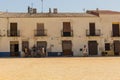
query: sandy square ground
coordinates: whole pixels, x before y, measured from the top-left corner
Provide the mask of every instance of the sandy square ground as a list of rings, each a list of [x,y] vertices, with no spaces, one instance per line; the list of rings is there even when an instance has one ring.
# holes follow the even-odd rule
[[[62,58],[1,58],[0,61],[0,80],[120,80],[120,57],[79,57],[71,58],[73,57],[67,58],[68,57],[64,57]]]

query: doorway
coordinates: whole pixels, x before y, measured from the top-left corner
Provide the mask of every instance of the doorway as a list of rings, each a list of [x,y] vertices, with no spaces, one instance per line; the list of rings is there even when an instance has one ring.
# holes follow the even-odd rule
[[[112,43],[114,43],[114,55],[117,55],[115,56],[119,55],[120,51],[120,41],[118,40],[116,40]]]
[[[98,53],[98,45],[97,41],[89,41],[88,44],[89,55],[97,55]]]
[[[17,41],[10,41],[10,56],[13,57],[18,57],[19,55],[19,42]]]
[[[63,55],[66,56],[73,56],[72,47],[72,41],[70,40],[66,40],[68,41],[62,41],[62,45]]]

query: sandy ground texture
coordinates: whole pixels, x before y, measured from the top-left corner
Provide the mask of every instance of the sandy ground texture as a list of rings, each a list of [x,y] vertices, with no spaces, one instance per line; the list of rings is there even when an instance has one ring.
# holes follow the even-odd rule
[[[120,80],[120,57],[81,57],[69,58],[66,57],[62,58],[1,58],[0,61],[0,80]]]

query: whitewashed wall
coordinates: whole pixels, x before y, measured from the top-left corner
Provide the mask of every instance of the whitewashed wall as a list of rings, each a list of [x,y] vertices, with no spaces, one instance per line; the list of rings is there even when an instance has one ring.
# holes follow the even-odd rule
[[[47,48],[50,48],[50,45],[55,45],[52,48],[52,52],[62,52],[62,40],[72,40],[73,46],[74,57],[75,56],[80,56],[83,54],[80,52],[80,48],[83,48],[84,45],[88,45],[88,41],[92,40],[96,40],[98,43],[98,47],[99,55],[101,55],[101,53],[104,49],[104,45],[105,41],[112,43],[114,39],[115,40],[120,40],[120,38],[112,38],[111,36],[112,26],[112,22],[120,22],[120,15],[102,15],[99,17],[68,17],[64,18],[64,17],[44,18],[46,17],[42,18],[8,18],[10,19],[4,18],[0,18],[0,28],[2,35],[6,34],[5,35],[4,37],[0,37],[0,51],[3,52],[9,52],[10,50],[10,41],[19,41],[19,51],[21,51],[21,42],[27,40],[25,41],[29,41],[30,45],[30,49],[36,42],[37,41],[47,41]],[[7,29],[11,28],[10,27],[10,23],[12,23],[13,22],[17,22],[18,24],[18,30],[20,30],[21,34],[21,36],[17,38],[7,37]],[[102,34],[102,36],[94,37],[87,37],[86,34],[86,29],[89,29],[89,24],[90,22],[94,22],[96,26],[96,29],[100,29]],[[73,31],[74,36],[72,37],[67,38],[65,37],[61,37],[61,31],[63,27],[63,22],[71,22],[71,24]],[[42,37],[34,37],[34,31],[36,28],[36,24],[39,23],[44,23],[45,29],[47,29],[47,32],[48,36]]]

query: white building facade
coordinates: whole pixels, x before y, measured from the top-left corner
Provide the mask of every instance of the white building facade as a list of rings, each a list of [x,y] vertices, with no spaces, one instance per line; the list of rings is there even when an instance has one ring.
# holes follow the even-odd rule
[[[21,52],[25,51],[25,47],[28,51],[30,56],[30,54],[34,46],[37,49],[34,51],[41,50],[41,48],[44,48],[45,52],[45,56],[83,56],[83,49],[84,45],[86,45],[88,50],[88,55],[91,56],[113,55],[119,55],[120,51],[120,33],[119,29],[120,25],[120,12],[103,10],[98,10],[100,11],[94,10],[90,10],[92,11],[88,11],[85,13],[36,13],[7,13],[1,12],[0,15],[0,56],[3,57],[16,56],[20,56]],[[102,53],[105,52],[107,53]]]

